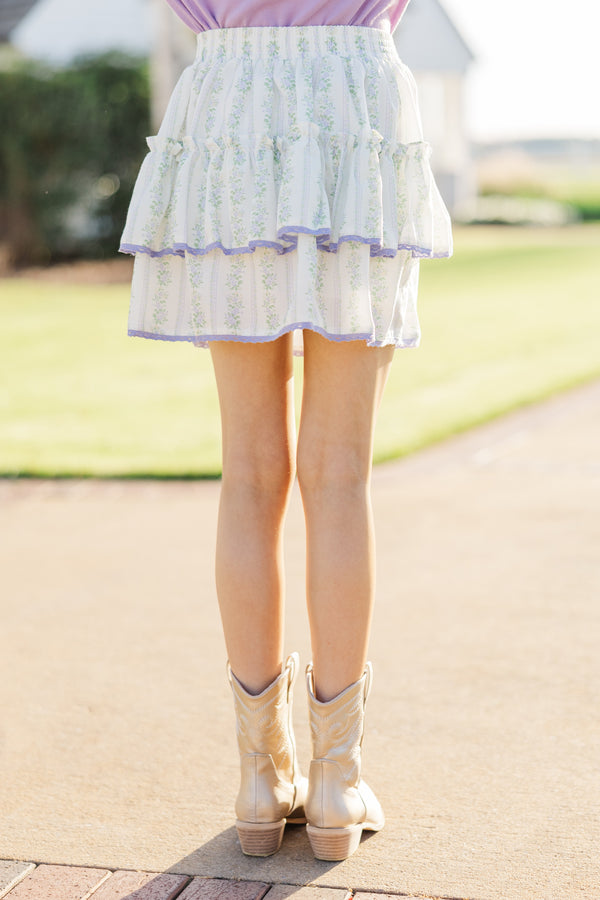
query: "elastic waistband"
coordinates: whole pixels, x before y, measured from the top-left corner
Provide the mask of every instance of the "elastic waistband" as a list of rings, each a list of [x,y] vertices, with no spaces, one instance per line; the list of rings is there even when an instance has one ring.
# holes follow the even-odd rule
[[[304,25],[300,26],[246,26],[210,29],[197,33],[197,58],[207,59],[214,55],[222,57],[257,56],[280,58],[292,58],[304,55],[322,55],[327,54],[361,56],[367,61],[375,55],[389,54],[398,55],[391,33],[379,28],[353,25]]]

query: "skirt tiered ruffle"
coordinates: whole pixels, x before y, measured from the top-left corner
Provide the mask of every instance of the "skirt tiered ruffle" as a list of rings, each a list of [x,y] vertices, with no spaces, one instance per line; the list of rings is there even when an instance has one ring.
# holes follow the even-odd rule
[[[413,76],[399,58],[390,33],[356,25],[228,28],[200,32],[195,61],[184,70],[173,92],[158,134],[147,139],[149,150],[138,174],[120,246],[122,252],[135,254],[128,334],[167,340],[188,340],[205,347],[212,340],[266,341],[295,329],[313,329],[334,340],[364,339],[370,345],[417,346],[420,333],[416,307],[419,259],[452,255],[451,222],[430,169],[430,147],[423,138]]]

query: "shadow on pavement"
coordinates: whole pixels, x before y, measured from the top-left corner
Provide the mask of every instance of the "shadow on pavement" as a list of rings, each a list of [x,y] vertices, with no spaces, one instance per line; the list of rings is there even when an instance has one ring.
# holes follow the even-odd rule
[[[261,900],[269,890],[272,900],[282,900],[291,896],[316,879],[339,866],[340,862],[317,860],[313,857],[304,826],[287,826],[281,848],[275,855],[266,858],[244,856],[241,851],[234,826],[225,830],[126,896],[121,900],[144,900],[149,896],[162,900],[217,900],[221,897],[231,900]],[[169,876],[188,876],[185,880],[176,883],[169,880]],[[368,840],[372,833],[365,832],[362,840]]]

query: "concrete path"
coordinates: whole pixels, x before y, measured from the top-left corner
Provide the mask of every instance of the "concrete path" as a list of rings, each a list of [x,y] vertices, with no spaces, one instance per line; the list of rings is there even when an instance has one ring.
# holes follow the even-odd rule
[[[188,876],[170,891],[200,890],[215,898],[238,879],[272,890],[311,884],[311,891],[374,892],[478,900],[599,899],[600,889],[600,382],[504,418],[374,473],[373,492],[378,540],[378,594],[371,653],[376,677],[367,713],[364,771],[387,811],[386,829],[364,840],[355,856],[339,864],[314,861],[303,828],[288,829],[281,852],[265,861],[243,857],[236,842],[232,810],[238,776],[232,709],[211,572],[219,483],[101,482],[0,482],[0,567],[3,638],[0,668],[1,736],[0,831],[0,887],[11,898],[139,897],[131,892],[103,894],[117,870]],[[299,649],[304,664],[310,658],[303,597],[303,523],[298,495],[294,495],[287,528],[288,594],[287,649]],[[48,866],[23,871],[16,859],[65,866],[70,872],[95,870],[96,884],[83,880],[80,893],[24,892],[32,878],[50,878]],[[297,685],[295,717],[300,759],[307,769],[309,749],[304,688]],[[1,880],[3,865],[13,880]]]

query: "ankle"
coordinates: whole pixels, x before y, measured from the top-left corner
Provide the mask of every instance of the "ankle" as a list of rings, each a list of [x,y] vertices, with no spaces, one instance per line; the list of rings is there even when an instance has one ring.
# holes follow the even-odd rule
[[[363,676],[365,669],[364,665],[358,670],[350,670],[341,677],[338,671],[327,672],[323,673],[322,670],[313,669],[314,698],[321,703],[326,703],[335,699],[347,689],[358,682]]]
[[[281,675],[283,671],[283,660],[274,670],[265,667],[259,671],[252,671],[243,667],[236,668],[236,670],[230,669],[232,676],[243,690],[250,696],[258,696],[270,687]]]

